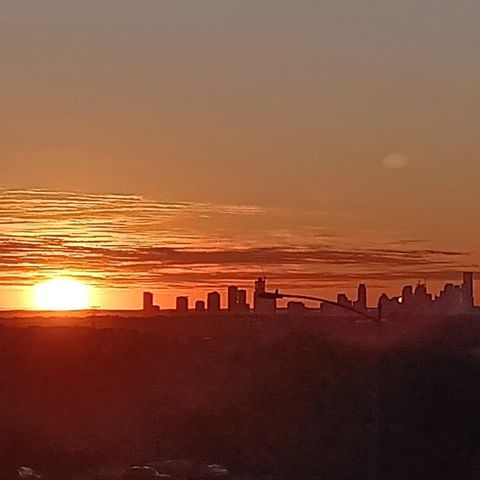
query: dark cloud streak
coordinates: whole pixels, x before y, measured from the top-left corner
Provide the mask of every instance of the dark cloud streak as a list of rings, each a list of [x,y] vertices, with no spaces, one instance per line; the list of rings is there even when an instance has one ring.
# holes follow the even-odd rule
[[[7,286],[29,285],[44,277],[65,272],[80,276],[100,286],[116,287],[181,285],[185,286],[213,284],[250,279],[264,269],[279,283],[319,285],[323,282],[340,282],[368,279],[384,281],[421,275],[432,277],[448,277],[461,266],[470,264],[467,253],[433,248],[420,248],[417,241],[401,241],[387,246],[379,242],[361,248],[340,240],[321,225],[297,225],[288,229],[282,224],[287,215],[252,206],[200,204],[184,202],[155,202],[133,195],[101,195],[66,192],[6,190],[0,193],[0,285]],[[251,217],[259,217],[255,229],[243,227]],[[263,219],[271,221],[278,214],[278,225],[262,227]]]

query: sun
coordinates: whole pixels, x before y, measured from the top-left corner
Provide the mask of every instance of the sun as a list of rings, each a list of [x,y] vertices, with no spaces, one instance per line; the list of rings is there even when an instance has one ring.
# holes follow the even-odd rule
[[[91,290],[90,286],[77,280],[69,278],[55,278],[36,285],[33,290],[34,302],[36,309],[43,310],[79,310],[87,308],[90,304]]]

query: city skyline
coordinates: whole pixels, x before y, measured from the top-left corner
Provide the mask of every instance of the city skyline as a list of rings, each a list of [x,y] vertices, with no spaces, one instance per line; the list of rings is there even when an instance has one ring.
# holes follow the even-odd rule
[[[357,297],[352,301],[346,293],[337,293],[335,300],[330,300],[280,292],[277,287],[273,292],[267,290],[267,280],[262,276],[255,280],[253,289],[242,289],[235,285],[228,285],[225,296],[217,290],[207,292],[206,300],[196,300],[193,305],[188,296],[177,296],[174,309],[166,309],[182,315],[193,313],[203,313],[217,314],[222,311],[237,315],[251,313],[272,316],[280,308],[291,310],[297,313],[308,306],[302,301],[290,301],[282,306],[278,303],[279,299],[296,298],[306,300],[310,307],[319,310],[322,314],[335,316],[356,313],[368,317],[370,311],[377,310],[379,320],[384,315],[407,317],[412,314],[450,315],[476,313],[475,292],[475,272],[463,272],[461,284],[446,283],[437,296],[429,291],[426,282],[419,281],[416,285],[404,285],[399,295],[390,298],[384,291],[377,299],[369,300],[368,285],[364,283],[357,284]],[[153,316],[161,314],[161,307],[155,303],[153,292],[143,292],[143,315]]]
[[[92,287],[93,296],[88,305],[104,308],[140,308],[139,292],[153,288],[162,305],[173,307],[177,293],[202,298],[206,291],[217,285],[226,286],[233,283],[245,286],[255,277],[265,275],[280,288],[313,294],[323,290],[333,298],[340,289],[352,294],[358,282],[369,283],[373,294],[378,296],[385,291],[392,295],[403,283],[428,278],[433,292],[439,292],[443,284],[458,280],[458,270],[475,270],[478,265],[475,253],[444,248],[444,241],[428,242],[400,236],[398,232],[390,232],[388,241],[373,231],[351,230],[348,221],[343,230],[331,226],[329,216],[321,212],[270,208],[247,205],[235,205],[188,202],[162,202],[146,199],[138,195],[91,194],[45,190],[0,190],[0,307],[5,308],[32,308],[32,289],[37,283],[57,277],[72,277]]]

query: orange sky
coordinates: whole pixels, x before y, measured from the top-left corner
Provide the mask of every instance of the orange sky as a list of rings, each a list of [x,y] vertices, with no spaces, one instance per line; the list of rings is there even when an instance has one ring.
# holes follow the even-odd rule
[[[0,307],[30,306],[23,289],[42,278],[65,271],[84,278],[98,287],[98,304],[105,306],[138,306],[143,287],[156,290],[161,303],[170,306],[176,291],[202,296],[204,289],[234,281],[247,285],[264,270],[273,286],[316,292],[352,291],[358,279],[393,292],[404,282],[427,276],[435,290],[443,280],[458,280],[461,268],[478,269],[480,237],[478,198],[480,175],[478,136],[480,65],[475,54],[480,47],[478,2],[386,2],[378,0],[311,1],[187,0],[178,2],[85,0],[81,2],[4,0],[0,14],[2,70],[0,144]]]
[[[368,282],[376,294],[380,289],[397,290],[404,281],[428,278],[437,287],[439,282],[458,278],[460,268],[473,268],[475,259],[466,252],[440,246],[384,231],[356,230],[348,227],[339,229],[332,214],[327,212],[226,204],[153,201],[137,195],[97,194],[44,190],[5,190],[0,193],[0,283],[3,287],[3,301],[6,306],[31,306],[30,287],[46,279],[68,275],[95,287],[93,305],[110,308],[119,307],[126,308],[139,306],[143,289],[154,290],[161,305],[171,307],[175,294],[188,294],[195,298],[202,298],[207,290],[218,288],[224,290],[230,282],[249,287],[258,275],[266,274],[272,287],[303,292],[313,292],[333,295],[338,291],[352,291],[357,282]],[[20,286],[16,297],[12,292]]]

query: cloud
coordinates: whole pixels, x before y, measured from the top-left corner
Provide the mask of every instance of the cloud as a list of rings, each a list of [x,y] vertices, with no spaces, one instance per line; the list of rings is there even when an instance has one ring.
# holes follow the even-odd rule
[[[262,271],[267,271],[270,278],[283,285],[323,285],[327,282],[356,282],[360,280],[390,280],[422,276],[450,278],[462,266],[469,264],[469,257],[463,252],[424,248],[415,239],[388,245],[379,241],[360,248],[347,239],[340,238],[321,224],[312,224],[308,218],[303,225],[295,212],[278,211],[247,205],[218,205],[205,203],[152,201],[136,195],[92,194],[38,190],[0,190],[0,286],[30,285],[44,278],[64,273],[77,276],[102,287],[133,287],[164,288],[223,285],[234,281],[249,282]]]

